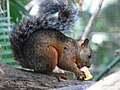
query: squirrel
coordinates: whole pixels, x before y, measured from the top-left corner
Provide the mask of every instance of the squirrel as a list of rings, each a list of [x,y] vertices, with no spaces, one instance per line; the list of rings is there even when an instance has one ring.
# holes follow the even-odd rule
[[[63,78],[67,79],[69,77],[64,74],[57,74],[53,73],[53,71],[57,65],[60,69],[61,69],[69,71],[74,73],[77,77],[81,76],[86,77],[85,74],[79,69],[85,66],[90,67],[91,65],[91,57],[92,59],[91,49],[89,45],[89,41],[88,39],[82,40],[75,40],[63,34],[62,31],[66,30],[70,30],[70,28],[74,25],[75,19],[74,21],[76,14],[77,16],[77,11],[74,10],[72,6],[70,7],[60,0],[55,0],[51,1],[47,0],[43,0],[39,5],[40,5],[39,17],[35,17],[27,16],[22,20],[18,22],[18,24],[14,27],[13,31],[10,36],[10,40],[14,58],[18,61],[23,68],[27,68],[32,69],[36,72],[42,73],[45,74],[52,75],[58,78]],[[58,13],[57,16],[52,14],[56,14],[54,13]]]

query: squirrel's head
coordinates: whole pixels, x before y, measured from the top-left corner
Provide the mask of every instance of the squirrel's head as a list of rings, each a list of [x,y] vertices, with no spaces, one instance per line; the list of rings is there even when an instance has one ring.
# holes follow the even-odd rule
[[[89,45],[89,40],[87,39],[83,40],[78,41],[79,47],[80,47],[78,55],[78,58],[76,63],[78,66],[78,68],[82,68],[83,66],[87,66],[89,68],[91,65],[92,55],[92,51]]]

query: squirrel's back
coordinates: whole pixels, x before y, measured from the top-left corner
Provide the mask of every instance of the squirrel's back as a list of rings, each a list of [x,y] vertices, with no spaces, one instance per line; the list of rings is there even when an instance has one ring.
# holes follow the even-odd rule
[[[64,49],[66,48],[70,48],[72,53],[71,54],[72,57],[72,54],[75,55],[76,50],[75,46],[76,44],[73,39],[67,37],[63,34],[62,33],[55,30],[50,29],[48,30],[43,30],[45,31],[41,30],[35,31],[29,38],[29,39],[24,42],[26,43],[23,43],[23,46],[25,47],[22,48],[23,52],[22,52],[24,56],[23,57],[24,59],[22,63],[21,64],[23,67],[28,68],[34,69],[36,71],[43,72],[41,73],[50,72],[52,70],[50,66],[51,66],[51,62],[50,64],[49,61],[53,61],[52,57],[53,58],[55,57],[55,55],[52,56],[53,52],[51,51],[53,50],[49,48],[52,47],[55,49],[55,50],[58,57],[56,61],[58,61],[58,58],[60,58],[60,54],[61,55],[65,53]],[[49,59],[49,60],[47,59],[48,57]],[[47,67],[47,72],[46,70]],[[51,60],[50,58],[51,56]],[[39,62],[39,66],[38,64]]]

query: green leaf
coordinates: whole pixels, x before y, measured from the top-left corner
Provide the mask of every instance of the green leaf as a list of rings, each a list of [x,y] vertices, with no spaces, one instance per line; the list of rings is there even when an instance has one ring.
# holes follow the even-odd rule
[[[5,42],[0,42],[1,46],[3,47],[10,46],[10,42],[7,42],[3,41]]]
[[[1,19],[0,17],[0,21],[6,20],[10,19],[7,17],[2,17]],[[11,17],[10,18],[11,20]]]
[[[18,62],[16,61],[12,58],[4,58],[2,61],[8,64],[9,64],[13,63]]]
[[[13,25],[8,23],[2,22],[4,23],[0,23],[0,27],[7,26],[11,26]]]
[[[28,1],[29,0],[10,0],[10,10],[11,14],[10,12],[12,19],[13,17],[12,21],[16,22],[17,17],[19,20],[22,16],[22,14],[26,14],[27,16],[28,12],[24,7],[25,5],[24,6],[23,1],[25,4],[25,1],[27,5]]]
[[[2,55],[7,55],[12,54],[12,50],[3,50],[2,53]]]
[[[10,30],[6,28],[0,28],[0,33],[7,33],[5,32],[9,33],[13,30]]]
[[[0,40],[9,39],[9,36],[7,35],[0,35]]]

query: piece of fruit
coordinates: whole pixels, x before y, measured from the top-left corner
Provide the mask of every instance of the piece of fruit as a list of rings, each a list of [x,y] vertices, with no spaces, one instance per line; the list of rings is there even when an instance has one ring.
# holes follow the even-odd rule
[[[85,80],[89,80],[93,78],[93,77],[90,72],[88,68],[84,66],[84,67],[79,70],[83,71],[85,74],[86,78],[83,79]],[[81,80],[83,77],[80,76]]]

